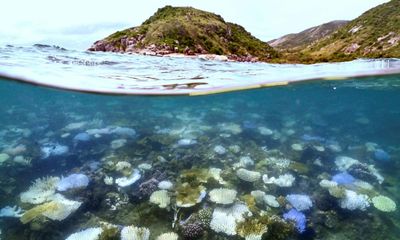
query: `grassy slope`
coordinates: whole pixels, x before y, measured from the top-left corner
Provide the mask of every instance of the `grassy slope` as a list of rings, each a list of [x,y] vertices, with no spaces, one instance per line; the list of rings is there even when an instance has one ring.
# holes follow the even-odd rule
[[[112,42],[117,46],[123,48],[124,46],[120,43],[120,39],[126,37],[137,37],[142,34],[144,35],[143,39],[137,44],[136,48],[144,48],[153,44],[157,46],[169,46],[177,52],[183,52],[188,48],[195,52],[202,50],[213,54],[236,55],[243,56],[250,55],[258,57],[261,59],[268,59],[277,56],[277,52],[266,43],[261,41],[254,37],[241,26],[231,23],[225,22],[221,16],[189,7],[175,7],[167,6],[160,9],[140,26],[117,32],[107,37],[106,40]]]
[[[301,47],[304,47],[330,34],[338,29],[348,23],[348,21],[333,21],[324,24],[307,29],[298,33],[290,34],[281,37],[268,42],[272,46],[277,49],[284,50]]]
[[[400,37],[400,0],[393,0],[389,2],[378,6],[368,11],[327,37],[309,46],[296,55],[301,59],[312,62],[319,61],[343,61],[363,57],[368,58],[391,57],[400,57],[400,44],[391,44],[387,42],[394,37]],[[356,43],[359,47],[353,51],[349,51],[349,48]],[[359,27],[358,31],[354,32],[350,31],[355,28]],[[379,41],[378,38],[388,36]]]

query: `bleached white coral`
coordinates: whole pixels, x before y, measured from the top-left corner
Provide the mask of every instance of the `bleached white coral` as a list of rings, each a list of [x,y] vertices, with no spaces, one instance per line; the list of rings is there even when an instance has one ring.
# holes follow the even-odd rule
[[[133,184],[142,177],[138,169],[134,169],[132,173],[129,177],[125,177],[117,178],[115,181],[117,185],[121,187],[125,187],[129,186]]]
[[[251,191],[251,196],[253,196],[256,202],[260,204],[264,203],[264,197],[266,194],[266,193],[260,190],[254,190],[256,191]]]
[[[241,168],[236,171],[236,174],[241,180],[249,182],[254,182],[261,178],[261,174],[259,172],[247,170],[243,168]]]
[[[295,208],[299,211],[302,211],[310,209],[313,205],[311,198],[307,195],[303,194],[290,194],[286,196],[286,200]]]
[[[115,139],[117,140],[113,140],[110,145],[112,149],[115,149],[113,150],[123,147],[127,142],[127,140],[125,139]]]
[[[57,193],[50,198],[51,201],[55,203],[57,207],[55,208],[50,211],[46,211],[41,214],[45,216],[52,220],[56,220],[60,221],[65,219],[71,214],[74,212],[81,206],[82,202],[75,201],[67,199],[62,195]]]
[[[335,158],[335,163],[338,169],[338,170],[343,171],[347,171],[352,165],[360,163],[358,160],[345,156],[339,156]]]
[[[269,178],[268,177],[265,173],[262,178],[265,184],[274,184],[281,187],[290,187],[292,186],[294,181],[295,181],[295,177],[293,175],[289,174],[285,174],[281,175],[277,178],[273,177]]]
[[[362,194],[358,194],[355,192],[351,190],[345,190],[345,197],[341,199],[340,200],[340,204],[341,208],[347,209],[350,210],[354,210],[359,209],[363,211],[370,206],[369,200],[367,195]]]
[[[271,207],[278,208],[276,207],[280,207],[280,205],[275,196],[266,194],[263,199],[264,199],[265,204],[266,204]]]
[[[223,178],[221,176],[222,169],[218,168],[211,168],[208,170],[208,174],[217,181],[221,184],[226,184],[227,182],[223,180]]]
[[[289,167],[291,162],[289,159],[285,158],[278,158],[271,156],[269,158],[268,156],[265,160],[268,165],[272,165],[274,168],[281,169],[285,169]]]
[[[338,186],[337,182],[331,181],[326,179],[322,179],[324,180],[321,180],[319,184],[322,188],[326,188],[328,189],[333,187],[337,187]]]
[[[254,164],[254,162],[251,157],[247,156],[242,156],[239,161],[240,163],[243,167],[253,166]]]
[[[300,144],[299,143],[295,143],[291,145],[291,148],[295,151],[303,151],[304,147]]]
[[[214,189],[209,192],[210,200],[215,203],[220,204],[230,204],[234,202],[236,198],[237,192],[236,190],[223,188],[217,188],[219,189]]]
[[[124,161],[120,161],[116,163],[115,168],[116,166],[116,171],[119,171],[120,172],[126,169],[131,169],[132,165],[128,162]]]
[[[261,240],[262,238],[262,234],[250,234],[246,236],[245,235],[245,240]],[[265,232],[267,231],[266,229]]]
[[[361,180],[355,180],[353,183],[354,186],[360,189],[367,190],[373,190],[374,187],[369,183]]]
[[[96,228],[90,228],[74,233],[69,236],[66,240],[98,240],[99,238],[99,237],[103,231],[102,228],[98,227]]]
[[[0,153],[0,165],[7,161],[10,157],[8,154],[4,153]]]
[[[150,197],[150,202],[157,205],[161,208],[166,208],[169,206],[170,202],[170,198],[167,191],[165,190],[160,190],[153,192]]]
[[[158,183],[158,188],[162,190],[171,190],[173,187],[173,183],[171,181],[165,180]]]
[[[157,240],[178,240],[178,234],[177,234],[173,232],[167,232],[169,233],[164,233],[160,235],[155,239]]]
[[[152,169],[152,165],[148,163],[142,163],[138,165],[138,167],[140,170],[147,171]]]
[[[220,129],[222,131],[231,133],[235,135],[240,134],[242,131],[242,129],[240,125],[233,123],[223,123],[218,125],[218,129]]]
[[[396,210],[396,204],[393,200],[388,197],[380,195],[372,198],[372,202],[375,208],[376,208],[381,211],[386,212],[392,212]]]
[[[215,146],[213,150],[215,150],[213,151],[220,155],[222,155],[226,153],[226,149],[222,146],[220,145],[216,145],[218,146]]]
[[[375,177],[380,184],[382,184],[384,180],[384,178],[378,171],[375,167],[374,165],[368,165],[368,169],[371,174],[375,176]]]
[[[107,185],[113,185],[114,181],[113,177],[109,176],[105,176],[104,179],[104,183]]]
[[[268,136],[273,134],[273,131],[270,129],[266,127],[260,126],[262,127],[258,127],[258,130],[261,135],[265,135]]]
[[[40,178],[36,179],[27,191],[20,194],[20,200],[24,203],[39,204],[49,200],[55,193],[57,186],[57,185],[60,180],[60,178],[56,177],[46,177],[44,178]]]
[[[150,235],[150,233],[149,229],[143,227],[129,226],[125,226],[121,231],[121,240],[148,240]]]
[[[11,207],[9,206],[3,207],[5,208],[0,209],[0,217],[11,217],[20,218],[23,214],[23,210],[19,207],[15,206]]]
[[[237,223],[243,222],[245,220],[244,216],[245,214],[249,216],[251,215],[251,213],[246,205],[237,203],[230,207],[218,207],[214,209],[212,217],[210,224],[211,229],[218,233],[222,232],[228,235],[237,235],[236,229]]]

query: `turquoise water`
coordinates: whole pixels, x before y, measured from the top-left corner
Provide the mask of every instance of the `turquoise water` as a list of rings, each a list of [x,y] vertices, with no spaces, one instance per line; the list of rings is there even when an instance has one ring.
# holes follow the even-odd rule
[[[0,167],[0,207],[15,206],[22,208],[22,217],[0,217],[1,239],[65,239],[71,234],[87,228],[102,227],[104,233],[115,229],[113,237],[103,239],[119,239],[120,230],[129,225],[149,228],[151,240],[163,233],[174,232],[184,239],[261,239],[261,234],[266,239],[398,239],[400,232],[400,212],[385,204],[391,212],[384,212],[371,201],[382,194],[398,204],[400,199],[399,171],[400,167],[400,75],[392,75],[354,80],[310,83],[197,97],[157,97],[100,95],[56,90],[4,80],[0,80],[0,151],[3,157]],[[35,193],[48,196],[39,203],[32,203],[22,197],[37,178],[67,176],[73,173],[85,174],[89,180],[88,186],[61,191],[49,182],[45,191]],[[53,220],[57,207],[37,208],[44,204],[58,202],[51,197],[56,193],[81,204],[61,220]],[[214,214],[222,209],[230,209],[233,204],[248,208],[236,221],[236,227],[220,226]],[[211,190],[226,188],[237,192],[229,204],[216,203]],[[335,187],[321,186],[339,172],[346,172],[355,178]],[[305,229],[300,229],[299,224],[284,218],[284,214],[296,207],[306,218]],[[151,200],[153,193],[163,188],[170,201],[164,207]],[[140,174],[140,179],[128,186],[118,186],[116,179],[132,176],[135,172]],[[289,201],[291,194],[304,194],[312,202],[301,200]],[[270,180],[290,175],[295,179],[285,181],[286,185]],[[254,178],[242,176],[243,168],[253,172]],[[204,223],[199,213],[209,211],[208,222]],[[259,196],[261,191],[271,196],[269,201]],[[211,174],[209,168],[219,168],[219,175]],[[200,186],[207,195],[202,197]]]

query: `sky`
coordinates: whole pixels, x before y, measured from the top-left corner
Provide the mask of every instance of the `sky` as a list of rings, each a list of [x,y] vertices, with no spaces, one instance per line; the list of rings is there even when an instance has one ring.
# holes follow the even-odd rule
[[[154,13],[157,9],[166,5],[179,6],[190,6],[219,14],[227,21],[240,24],[255,36],[264,41],[272,40],[286,34],[298,32],[314,26],[334,20],[350,20],[357,17],[367,10],[389,0],[249,0],[245,1],[241,0],[147,0],[143,1],[127,0],[115,0],[111,1],[97,0],[13,0],[11,1],[3,1],[1,5],[2,10],[0,16],[0,45],[10,44],[15,45],[29,45],[37,43],[62,46],[66,48],[83,50],[88,48],[95,41],[103,38],[118,30],[139,25]]]

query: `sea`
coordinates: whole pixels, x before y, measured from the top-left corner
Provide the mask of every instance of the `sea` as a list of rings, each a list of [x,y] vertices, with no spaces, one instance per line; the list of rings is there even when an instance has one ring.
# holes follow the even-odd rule
[[[216,239],[325,239],[400,239],[400,213],[396,205],[400,203],[400,59],[362,59],[341,63],[326,63],[310,65],[224,62],[197,58],[144,56],[113,53],[85,52],[38,44],[31,46],[0,46],[0,240],[113,239]]]

